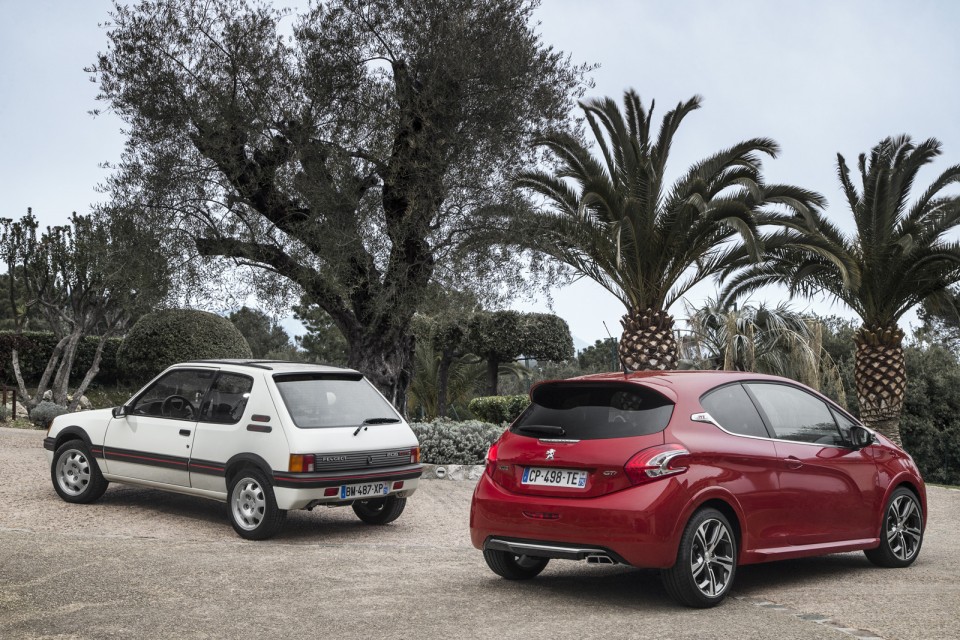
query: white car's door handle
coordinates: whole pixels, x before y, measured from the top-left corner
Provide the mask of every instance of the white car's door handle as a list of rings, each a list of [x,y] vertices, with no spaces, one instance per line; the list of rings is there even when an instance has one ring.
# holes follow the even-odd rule
[[[182,436],[188,436],[191,434],[191,430],[187,429],[180,429],[178,433]]]

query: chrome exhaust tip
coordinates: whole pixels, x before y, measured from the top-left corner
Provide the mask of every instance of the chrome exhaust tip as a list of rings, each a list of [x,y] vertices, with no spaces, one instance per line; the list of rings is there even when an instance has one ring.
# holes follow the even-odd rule
[[[594,554],[587,556],[586,560],[588,564],[617,564],[613,559],[606,555]]]

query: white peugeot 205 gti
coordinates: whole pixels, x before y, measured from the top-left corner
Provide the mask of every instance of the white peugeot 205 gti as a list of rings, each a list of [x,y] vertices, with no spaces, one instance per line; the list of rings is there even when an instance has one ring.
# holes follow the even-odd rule
[[[399,413],[358,371],[316,365],[260,360],[207,360],[177,364],[167,369],[121,407],[67,414],[55,418],[44,441],[55,491],[68,503],[90,503],[100,498],[111,481],[145,486],[227,502],[232,525],[239,535],[248,539],[266,539],[278,532],[289,509],[311,509],[318,505],[351,506],[362,522],[385,525],[400,516],[422,473],[417,438]]]

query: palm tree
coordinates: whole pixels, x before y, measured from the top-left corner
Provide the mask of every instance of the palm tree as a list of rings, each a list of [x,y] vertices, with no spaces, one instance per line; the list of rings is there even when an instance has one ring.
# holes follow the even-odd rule
[[[691,332],[688,339],[689,363],[697,368],[749,371],[782,376],[797,380],[819,390],[825,387],[826,393],[845,405],[845,394],[837,365],[823,347],[823,324],[817,318],[804,315],[793,310],[784,302],[775,306],[722,304],[718,299],[707,299],[699,308],[685,303]]]
[[[515,184],[544,198],[546,206],[527,215],[531,227],[525,240],[530,246],[571,266],[578,276],[589,277],[619,298],[626,308],[618,351],[625,370],[658,370],[676,368],[678,359],[670,307],[692,287],[722,269],[735,248],[730,241],[738,240],[751,255],[759,256],[754,214],[767,204],[780,203],[803,210],[823,204],[820,195],[787,185],[763,185],[760,156],[776,156],[779,147],[771,139],[757,138],[737,143],[693,165],[672,186],[665,183],[670,148],[679,125],[688,114],[700,107],[701,99],[695,96],[665,115],[655,136],[651,136],[653,103],[647,112],[633,90],[624,93],[624,113],[610,97],[580,103],[602,157],[596,158],[580,139],[561,133],[549,134],[536,142],[557,159],[557,172],[536,170],[520,173]]]
[[[863,322],[854,337],[856,348],[855,382],[862,420],[900,445],[899,423],[906,386],[906,374],[902,345],[904,334],[897,321],[908,310],[927,299],[946,299],[950,285],[960,280],[960,244],[944,237],[960,225],[960,196],[942,194],[945,188],[960,181],[960,165],[952,166],[937,177],[909,206],[910,194],[919,170],[941,153],[941,142],[931,138],[915,145],[908,136],[886,138],[858,159],[862,190],[853,185],[846,160],[838,153],[837,171],[857,232],[850,237],[818,211],[808,210],[802,215],[770,215],[760,222],[776,224],[781,228],[763,238],[767,254],[763,263],[745,264],[746,253],[740,253],[743,267],[727,285],[724,296],[731,300],[769,284],[786,285],[791,292],[807,296],[825,294],[845,304],[857,313]]]

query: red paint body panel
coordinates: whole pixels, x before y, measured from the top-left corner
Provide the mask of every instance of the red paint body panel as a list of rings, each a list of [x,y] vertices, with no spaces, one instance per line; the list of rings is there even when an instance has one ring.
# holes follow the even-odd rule
[[[804,386],[777,377],[735,372],[676,371],[629,374],[627,381],[658,392],[676,404],[670,422],[662,432],[644,436],[564,443],[506,432],[499,442],[497,463],[480,480],[474,493],[470,522],[472,544],[481,549],[490,537],[604,547],[635,567],[665,568],[674,565],[681,535],[691,515],[708,502],[727,511],[739,531],[739,564],[744,564],[877,547],[886,501],[897,486],[906,484],[919,495],[925,527],[927,512],[925,486],[911,457],[878,434],[875,443],[863,449],[736,435],[710,423],[691,420],[691,415],[704,412],[699,398],[715,387],[738,381],[787,383],[811,393],[839,411],[835,404]],[[663,443],[680,445],[691,453],[682,460],[686,471],[633,486],[623,472],[623,465],[639,451]],[[528,486],[519,483],[524,466],[587,469],[589,476],[585,489]],[[624,382],[624,374],[603,374],[575,380]]]

